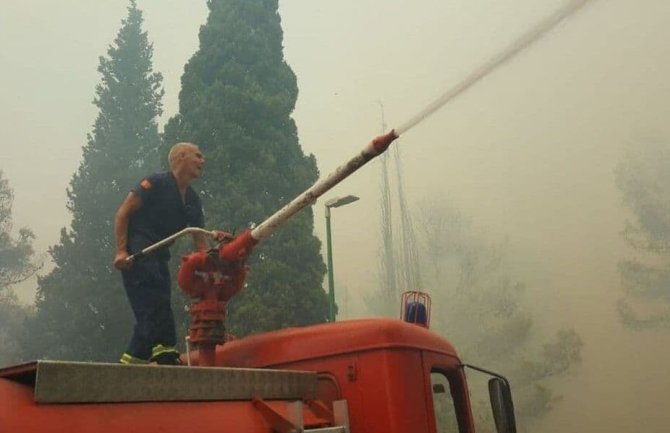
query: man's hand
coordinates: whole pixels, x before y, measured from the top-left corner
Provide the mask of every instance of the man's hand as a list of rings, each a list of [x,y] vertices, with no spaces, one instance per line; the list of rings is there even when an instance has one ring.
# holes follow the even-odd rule
[[[115,256],[113,264],[116,269],[121,270],[127,270],[131,268],[132,264],[132,260],[129,260],[129,254],[124,251],[120,252],[117,252],[116,256]]]
[[[224,231],[213,231],[214,235],[214,239],[218,242],[230,241],[234,239],[234,235]]]

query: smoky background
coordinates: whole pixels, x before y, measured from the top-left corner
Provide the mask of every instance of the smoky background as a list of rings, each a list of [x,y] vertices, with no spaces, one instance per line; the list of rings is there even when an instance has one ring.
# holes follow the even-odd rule
[[[654,139],[669,141],[668,113],[670,60],[669,4],[664,1],[599,0],[591,4],[530,49],[393,143],[401,154],[405,194],[413,214],[426,203],[448,203],[458,209],[484,238],[505,244],[508,271],[525,284],[525,296],[541,331],[573,326],[584,341],[581,366],[552,384],[563,397],[535,430],[549,433],[563,431],[630,432],[644,425],[649,432],[664,432],[670,419],[665,407],[670,380],[667,374],[669,333],[663,330],[634,331],[621,325],[615,306],[622,293],[617,263],[634,253],[620,236],[628,215],[613,177],[625,148]],[[300,92],[294,115],[304,151],[315,155],[323,175],[350,157],[382,129],[381,102],[389,129],[402,123],[541,18],[559,8],[562,1],[378,1],[293,1],[280,1],[286,60],[297,75]],[[4,128],[1,167],[15,192],[13,221],[36,232],[35,250],[43,252],[57,241],[60,228],[68,224],[65,189],[80,160],[82,147],[94,119],[93,92],[98,79],[96,64],[117,31],[128,4],[120,0],[52,2],[33,0],[0,4],[1,68],[0,73],[1,117]],[[367,297],[379,284],[380,163],[376,160],[323,197],[356,194],[362,200],[333,212],[333,246],[336,293],[341,320],[369,315]],[[154,68],[165,75],[164,120],[177,112],[179,81],[185,63],[197,47],[197,32],[207,13],[204,2],[139,0],[154,49]],[[315,204],[315,231],[325,244],[323,203]],[[34,281],[15,288],[23,302],[32,303]],[[435,304],[433,314],[440,315],[440,305]]]

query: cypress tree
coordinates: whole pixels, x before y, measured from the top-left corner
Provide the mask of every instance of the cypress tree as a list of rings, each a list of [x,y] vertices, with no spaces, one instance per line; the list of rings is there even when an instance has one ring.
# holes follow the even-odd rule
[[[179,114],[168,122],[165,132],[165,147],[179,141],[191,141],[199,145],[205,154],[206,164],[204,177],[198,184],[205,208],[207,228],[240,230],[265,219],[312,184],[318,175],[314,156],[306,156],[300,147],[296,126],[291,116],[298,93],[296,77],[283,58],[282,33],[277,0],[209,0],[209,17],[199,33],[200,47],[186,66],[182,81]],[[327,299],[322,287],[325,266],[319,252],[320,242],[313,234],[313,211],[309,207],[297,215],[269,239],[257,246],[250,260],[251,272],[247,279],[247,287],[230,302],[227,327],[238,336],[254,332],[326,321],[328,306]]]
[[[123,288],[120,274],[111,267],[115,249],[113,226],[115,211],[136,182],[159,165],[156,158],[160,143],[157,127],[157,118],[161,113],[162,75],[152,71],[152,47],[142,29],[143,17],[134,0],[130,0],[127,15],[113,44],[109,46],[106,57],[100,57],[98,70],[102,76],[93,102],[100,110],[83,151],[83,159],[67,190],[68,201],[67,206],[72,215],[71,227],[61,229],[60,242],[49,250],[56,267],[47,275],[40,278],[36,302],[37,314],[28,324],[29,337],[26,341],[33,343],[26,351],[29,356],[65,359],[115,361],[124,350],[130,335],[133,320]]]

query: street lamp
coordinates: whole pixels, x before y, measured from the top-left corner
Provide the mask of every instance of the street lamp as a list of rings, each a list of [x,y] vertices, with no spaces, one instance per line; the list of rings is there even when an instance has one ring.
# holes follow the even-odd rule
[[[325,202],[326,233],[327,235],[327,255],[328,267],[329,311],[329,322],[335,322],[335,305],[334,282],[332,251],[331,229],[330,216],[330,209],[333,208],[343,206],[359,200],[359,197],[351,195],[343,197],[336,197]]]

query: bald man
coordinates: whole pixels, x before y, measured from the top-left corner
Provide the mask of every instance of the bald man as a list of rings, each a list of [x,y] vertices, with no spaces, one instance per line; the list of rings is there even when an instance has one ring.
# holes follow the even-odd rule
[[[167,246],[131,261],[130,256],[159,241],[187,227],[204,227],[204,218],[200,199],[191,186],[192,181],[202,175],[205,159],[197,145],[190,143],[177,143],[171,149],[168,156],[170,171],[151,175],[142,179],[130,192],[117,211],[115,219],[115,234],[117,247],[114,266],[122,272],[123,282],[136,322],[130,343],[119,361],[125,364],[141,364],[152,363],[170,365],[180,364],[176,343],[175,325],[171,305],[171,286],[168,265],[170,254]],[[203,234],[194,234],[194,241],[198,251],[209,248]]]

